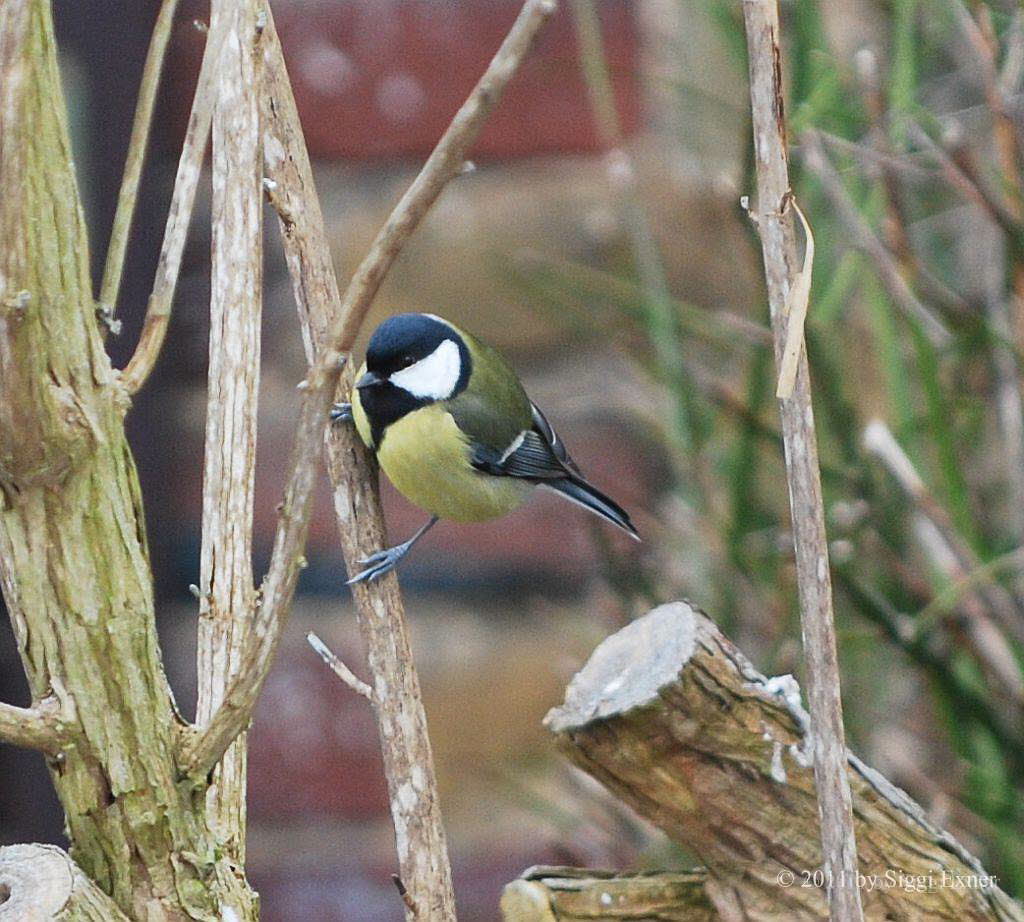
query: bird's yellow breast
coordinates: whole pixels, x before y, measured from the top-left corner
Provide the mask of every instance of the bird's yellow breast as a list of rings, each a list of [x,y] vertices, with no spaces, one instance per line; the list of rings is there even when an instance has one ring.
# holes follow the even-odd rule
[[[497,477],[479,472],[470,465],[468,441],[442,403],[436,403],[407,414],[387,428],[376,451],[380,466],[397,489],[414,504],[439,517],[464,522],[483,521],[506,514],[521,504],[534,488],[526,481]],[[371,446],[371,427],[360,404],[358,392],[354,391],[351,398],[354,422],[364,442]]]

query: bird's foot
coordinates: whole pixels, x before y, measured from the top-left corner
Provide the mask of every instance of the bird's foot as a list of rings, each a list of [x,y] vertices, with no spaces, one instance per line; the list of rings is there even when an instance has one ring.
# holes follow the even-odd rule
[[[412,545],[411,541],[379,551],[359,560],[359,563],[366,568],[347,581],[347,586],[362,582],[372,582],[394,569],[401,560],[405,557]]]
[[[332,423],[337,424],[350,422],[353,420],[352,407],[350,403],[335,403],[330,410],[329,417]]]

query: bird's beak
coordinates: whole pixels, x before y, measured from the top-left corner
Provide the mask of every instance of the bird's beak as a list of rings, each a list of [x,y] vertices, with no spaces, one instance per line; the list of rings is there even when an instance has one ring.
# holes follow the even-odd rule
[[[379,375],[372,371],[367,371],[356,381],[355,386],[359,390],[380,384],[383,380]]]

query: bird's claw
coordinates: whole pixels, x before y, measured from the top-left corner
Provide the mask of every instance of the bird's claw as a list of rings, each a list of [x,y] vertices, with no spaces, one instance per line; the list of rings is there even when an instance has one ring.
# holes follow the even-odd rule
[[[330,410],[329,415],[331,422],[337,424],[351,422],[353,419],[351,403],[335,403]]]
[[[357,561],[366,568],[347,581],[347,585],[353,585],[358,583],[374,581],[394,569],[398,563],[405,555],[408,549],[404,544],[399,546],[382,550]]]

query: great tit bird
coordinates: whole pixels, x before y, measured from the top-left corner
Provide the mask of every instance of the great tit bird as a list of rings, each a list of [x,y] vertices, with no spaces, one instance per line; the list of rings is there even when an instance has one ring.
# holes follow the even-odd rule
[[[336,404],[331,419],[352,421],[396,489],[432,516],[409,540],[360,561],[366,568],[348,582],[373,580],[394,568],[419,538],[441,518],[464,522],[484,521],[508,513],[521,504],[537,486],[546,487],[602,517],[640,540],[626,511],[586,481],[542,412],[530,401],[514,371],[496,351],[442,318],[430,314],[406,313],[387,318],[373,333],[348,404]]]

